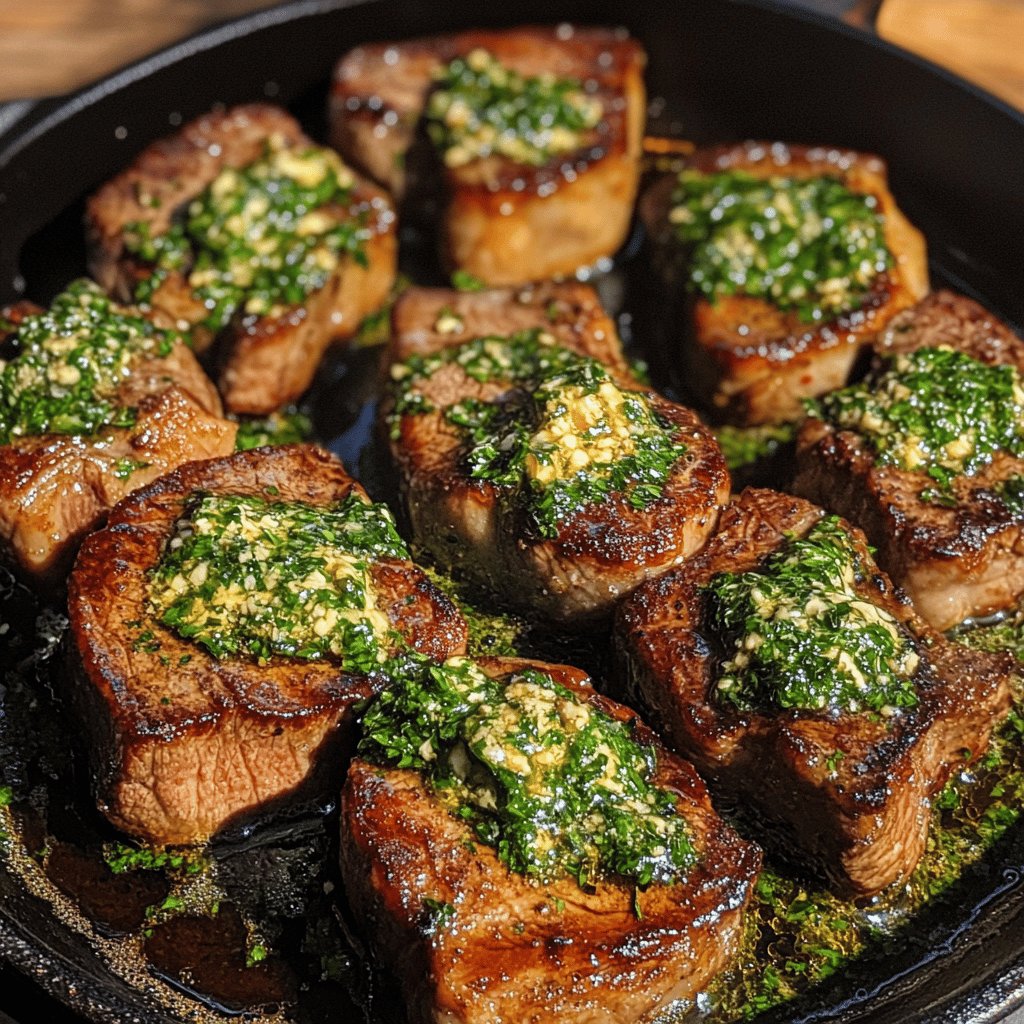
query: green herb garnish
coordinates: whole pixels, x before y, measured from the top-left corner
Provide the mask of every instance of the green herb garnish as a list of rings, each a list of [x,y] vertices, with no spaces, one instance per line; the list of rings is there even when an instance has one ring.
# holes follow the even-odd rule
[[[469,398],[444,409],[446,421],[458,428],[464,440],[463,464],[469,476],[505,488],[509,501],[522,501],[528,529],[541,538],[555,538],[564,519],[588,504],[604,502],[613,494],[624,494],[631,508],[644,509],[661,495],[675,464],[685,454],[686,446],[675,441],[671,428],[658,417],[645,394],[621,390],[601,363],[556,345],[551,336],[536,328],[507,337],[485,337],[427,356],[416,356],[393,368],[396,396],[391,428],[397,430],[399,417],[434,411],[419,385],[446,365],[457,364],[472,380],[512,384],[500,399],[488,402]]]
[[[477,48],[464,57],[457,57],[437,73],[436,86],[426,107],[427,131],[448,167],[458,167],[491,154],[529,165],[542,165],[556,155],[579,147],[604,114],[600,101],[587,95],[581,82],[571,79],[559,79],[552,75],[525,76],[502,64],[488,51]]]
[[[947,492],[957,475],[974,475],[990,463],[997,450],[1024,457],[1024,390],[1017,369],[1008,365],[987,365],[946,346],[898,354],[882,362],[866,380],[807,403],[809,413],[840,429],[855,431],[871,443],[880,464],[928,474],[941,491]]]
[[[790,538],[755,571],[717,574],[706,588],[709,626],[722,645],[723,653],[714,693],[717,700],[741,709],[798,709],[840,713],[879,712],[886,714],[917,705],[919,699],[912,678],[920,661],[907,635],[891,615],[859,594],[855,586],[863,571],[850,537],[836,516],[818,522],[804,538]]]
[[[690,249],[690,285],[711,302],[738,293],[768,300],[785,311],[794,310],[804,322],[813,322],[859,308],[877,277],[893,263],[885,243],[883,222],[875,196],[855,194],[832,176],[803,179],[778,176],[762,179],[740,170],[709,174],[687,169],[679,176],[669,217],[679,239]]]
[[[569,874],[586,888],[608,875],[619,875],[643,887],[653,882],[670,882],[683,876],[696,859],[687,824],[677,812],[675,796],[654,784],[655,749],[634,739],[631,726],[608,717],[541,672],[530,668],[493,680],[468,659],[454,658],[440,666],[411,654],[388,668],[393,684],[376,698],[363,716],[360,752],[374,761],[422,771],[438,797],[453,815],[469,823],[477,840],[494,847],[508,868],[543,881]]]
[[[136,411],[119,400],[119,392],[140,359],[166,357],[181,335],[156,328],[152,323],[113,303],[95,284],[80,279],[55,298],[48,311],[26,317],[18,326],[12,343],[16,354],[6,363],[0,362],[0,444],[7,444],[17,437],[47,434],[92,435],[106,427],[126,427],[135,423]]]
[[[184,273],[194,294],[208,309],[202,323],[213,331],[221,329],[238,313],[253,316],[274,315],[302,302],[309,294],[324,286],[346,256],[366,266],[364,246],[367,233],[363,219],[349,213],[355,177],[332,150],[311,146],[294,148],[275,135],[267,141],[264,156],[244,168],[224,168],[209,186],[188,204],[184,217],[173,222],[168,232],[154,236],[146,221],[126,225],[125,250],[153,267],[155,272],[140,283],[135,299],[147,303],[171,271]]]
[[[217,658],[246,654],[262,663],[275,656],[309,659],[338,658],[349,671],[371,671],[385,657],[391,634],[389,620],[376,605],[376,594],[368,571],[374,559],[409,559],[408,551],[398,535],[389,512],[383,506],[369,504],[354,494],[330,507],[228,495],[199,496],[189,503],[149,580],[149,604],[156,619],[183,637],[201,645]]]

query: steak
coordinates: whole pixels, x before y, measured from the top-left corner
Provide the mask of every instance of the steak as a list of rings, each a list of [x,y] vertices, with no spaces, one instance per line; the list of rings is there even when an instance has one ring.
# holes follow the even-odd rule
[[[211,310],[196,289],[190,253],[184,257],[184,267],[159,270],[151,255],[127,244],[130,237],[163,238],[183,219],[190,204],[227,169],[243,170],[265,156],[270,139],[278,141],[288,152],[306,152],[314,145],[288,113],[268,105],[253,104],[207,114],[145,149],[127,169],[107,183],[88,201],[86,219],[90,245],[90,270],[103,287],[127,301],[148,291],[154,315],[172,325],[191,328],[198,350],[210,346],[216,332],[206,324]],[[287,301],[262,313],[236,312],[220,334],[218,383],[228,408],[235,413],[265,414],[299,397],[309,385],[322,355],[332,340],[348,338],[356,332],[362,319],[385,302],[395,277],[397,241],[395,215],[387,196],[377,187],[357,177],[345,206],[327,206],[318,211],[335,221],[356,223],[362,238],[363,258],[343,254],[324,284],[299,301]]]
[[[1024,537],[1021,511],[1000,496],[1004,484],[1024,474],[1024,459],[1001,450],[975,474],[959,474],[939,501],[927,500],[935,490],[935,482],[926,472],[881,464],[871,443],[855,431],[841,430],[812,416],[804,425],[798,437],[795,491],[860,525],[877,551],[878,562],[893,579],[908,592],[920,614],[937,629],[946,630],[969,617],[982,616],[1012,605],[1024,592]],[[987,365],[1009,365],[1024,373],[1024,341],[974,301],[949,292],[937,292],[893,318],[874,346],[879,356],[947,345]]]
[[[688,299],[683,320],[692,336],[682,343],[684,375],[681,379],[689,394],[710,396],[709,411],[721,420],[748,425],[796,420],[802,416],[801,399],[821,394],[845,384],[860,348],[869,343],[895,313],[922,298],[928,289],[925,241],[897,207],[887,183],[886,166],[879,157],[849,151],[747,141],[737,145],[699,149],[687,160],[687,167],[706,174],[738,170],[758,178],[784,176],[802,179],[825,176],[835,177],[854,194],[874,196],[884,220],[885,243],[894,260],[888,271],[878,274],[859,308],[807,324],[795,310],[782,310],[771,301],[739,292],[719,297],[713,304],[700,293]],[[687,287],[688,269],[669,218],[676,175],[657,180],[641,202],[642,217],[661,252],[660,260],[671,289],[681,291]]]
[[[347,159],[399,197],[431,203],[441,191],[444,208],[440,216],[440,254],[449,269],[462,269],[493,285],[517,284],[571,273],[615,252],[627,235],[637,188],[645,112],[644,55],[639,45],[616,30],[562,27],[475,31],[403,42],[361,46],[344,57],[335,70],[329,109],[332,142]],[[550,76],[582,82],[588,100],[601,103],[601,118],[571,149],[555,153],[534,164],[491,152],[452,167],[437,157],[421,123],[438,76],[453,59],[481,52],[523,76]]]
[[[133,494],[113,511],[107,526],[84,545],[68,585],[75,703],[86,731],[98,806],[118,828],[157,845],[200,842],[226,827],[287,800],[320,793],[337,779],[352,705],[371,694],[380,681],[347,670],[334,659],[309,660],[274,656],[264,666],[242,655],[220,657],[164,626],[148,606],[148,579],[190,498],[196,494],[274,496],[275,500],[327,505],[363,492],[331,455],[317,448],[295,445],[237,453],[229,457],[189,464]],[[379,606],[396,631],[416,649],[438,659],[463,650],[467,631],[458,610],[409,561],[374,561],[370,570]]]
[[[463,293],[409,289],[393,310],[392,363],[456,350],[480,332],[505,337],[529,327],[548,332],[559,346],[603,362],[623,393],[642,395],[684,453],[672,466],[658,496],[640,508],[623,489],[564,512],[551,538],[531,530],[515,487],[473,477],[466,466],[464,434],[446,416],[459,402],[504,400],[517,389],[505,379],[482,380],[464,371],[455,359],[411,386],[429,411],[406,412],[393,418],[391,443],[415,539],[443,566],[454,568],[518,608],[569,627],[589,627],[607,618],[618,599],[646,578],[668,569],[699,549],[716,524],[719,507],[729,499],[729,477],[718,443],[694,413],[646,390],[628,371],[615,330],[587,285],[546,285],[530,290]],[[517,580],[513,593],[508,590],[508,580]]]
[[[817,866],[843,893],[867,896],[908,878],[923,853],[931,815],[931,801],[955,768],[983,754],[992,730],[1010,708],[1009,674],[1016,663],[1008,654],[988,655],[947,641],[924,622],[884,574],[875,570],[861,532],[844,524],[858,551],[862,574],[855,587],[862,600],[889,613],[911,641],[918,663],[913,679],[919,703],[885,714],[791,708],[742,710],[714,694],[725,658],[720,639],[710,627],[706,587],[719,572],[741,573],[757,568],[791,536],[802,536],[824,516],[822,510],[803,500],[769,491],[748,489],[723,513],[720,528],[703,553],[685,566],[642,586],[621,607],[615,632],[624,674],[674,748],[692,761],[717,793],[741,803],[797,848],[802,861]]]
[[[180,339],[170,342],[166,354],[151,352],[134,360],[111,402],[115,407],[136,409],[133,422],[126,426],[101,426],[95,433],[24,433],[0,447],[0,552],[27,581],[53,594],[61,591],[82,537],[102,524],[109,510],[126,494],[190,460],[225,455],[234,449],[236,425],[223,418],[219,396],[188,347]],[[44,312],[30,303],[21,303],[0,313],[11,329],[0,341],[0,352],[17,357],[17,328],[25,318]]]
[[[347,898],[360,925],[370,937],[379,960],[397,972],[411,1021],[469,1024],[562,1022],[644,1022],[674,1000],[693,998],[727,963],[741,939],[743,915],[760,865],[760,853],[716,816],[701,780],[689,764],[657,745],[655,783],[676,795],[678,810],[690,827],[698,860],[679,881],[652,885],[641,892],[617,877],[606,878],[587,892],[570,876],[542,885],[506,868],[493,847],[476,841],[471,826],[448,813],[416,770],[381,767],[359,757],[352,762],[342,796],[341,863]],[[620,721],[636,720],[633,712],[596,694],[580,670],[508,659],[484,659],[479,665],[495,678],[526,667],[538,669],[597,709]],[[451,907],[450,920],[431,923],[428,907]],[[657,744],[650,731],[637,722],[637,739]]]

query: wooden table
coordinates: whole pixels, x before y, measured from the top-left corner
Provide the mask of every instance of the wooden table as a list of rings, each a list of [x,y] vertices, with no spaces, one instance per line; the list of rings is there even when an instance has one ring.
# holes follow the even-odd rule
[[[67,92],[206,25],[274,4],[275,0],[0,0],[0,101]],[[1024,0],[884,0],[879,10],[878,0],[793,0],[797,3],[857,19],[866,12],[882,36],[947,66],[1024,109]]]

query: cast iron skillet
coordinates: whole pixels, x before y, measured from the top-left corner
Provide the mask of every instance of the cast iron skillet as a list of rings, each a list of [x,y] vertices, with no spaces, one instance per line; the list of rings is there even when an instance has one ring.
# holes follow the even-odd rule
[[[1019,328],[1024,322],[1024,117],[938,68],[858,31],[768,0],[694,0],[662,4],[596,0],[518,0],[509,5],[484,5],[468,0],[429,5],[421,0],[306,0],[269,10],[196,36],[75,95],[14,111],[0,127],[0,304],[24,295],[41,302],[85,267],[80,225],[82,199],[145,145],[218,102],[228,104],[265,98],[292,108],[316,137],[323,137],[323,105],[331,67],[340,54],[362,41],[412,36],[469,27],[561,20],[624,25],[645,44],[650,57],[648,81],[661,129],[701,142],[757,137],[845,146],[884,154],[889,162],[893,189],[905,211],[927,236],[937,278],[976,296]],[[1024,1003],[1024,845],[1020,829],[990,854],[988,894],[966,900],[961,914],[926,914],[920,947],[888,965],[885,978],[855,992],[841,992],[824,1014],[834,1021],[987,1023]],[[0,953],[62,1000],[94,1020],[166,1020],[133,987],[112,976],[87,943],[58,920],[52,908],[0,869]]]

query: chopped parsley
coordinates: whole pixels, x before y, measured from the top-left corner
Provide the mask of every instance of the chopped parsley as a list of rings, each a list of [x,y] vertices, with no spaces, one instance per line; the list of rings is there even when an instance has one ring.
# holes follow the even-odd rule
[[[674,465],[685,454],[686,446],[675,441],[670,427],[659,419],[645,394],[619,389],[602,363],[556,345],[550,335],[536,328],[505,337],[485,337],[427,356],[415,356],[391,370],[397,388],[392,427],[400,416],[434,411],[419,385],[447,365],[456,364],[475,382],[503,382],[513,386],[492,402],[469,398],[444,409],[445,419],[460,430],[464,440],[463,465],[468,475],[504,488],[511,501],[521,500],[529,530],[542,539],[557,537],[561,524],[576,511],[619,492],[635,510],[646,508],[661,495]]]
[[[743,710],[796,709],[840,713],[879,712],[886,715],[919,703],[913,677],[920,661],[908,636],[891,615],[856,592],[856,583],[863,571],[848,533],[834,516],[819,521],[803,538],[791,537],[755,571],[716,574],[707,587],[708,623],[723,649],[714,696],[720,702]]]
[[[734,472],[776,454],[782,446],[792,442],[796,433],[796,424],[785,423],[777,425],[761,425],[749,427],[726,425],[715,428],[715,433],[730,471]]]
[[[157,328],[150,322],[113,302],[94,283],[80,279],[58,295],[47,311],[26,317],[17,327],[12,343],[15,354],[7,363],[0,361],[0,444],[8,444],[16,437],[48,434],[91,435],[106,427],[127,427],[135,422],[136,410],[119,401],[119,391],[140,359],[166,357],[181,335]]]
[[[609,874],[627,878],[640,885],[671,882],[683,876],[696,859],[687,823],[677,812],[675,795],[654,785],[655,749],[634,739],[631,726],[608,717],[538,670],[525,669],[494,680],[469,660],[456,657],[440,665],[411,654],[391,665],[392,685],[373,700],[363,717],[359,751],[373,761],[422,771],[436,795],[453,815],[467,822],[477,840],[493,847],[509,869],[545,881],[570,874],[587,889]]]
[[[448,167],[458,167],[493,154],[523,164],[542,165],[554,156],[580,147],[604,115],[601,102],[587,94],[581,82],[551,75],[525,76],[501,63],[489,52],[480,48],[456,58],[437,72],[435,88],[428,101],[426,113],[427,132]]]
[[[313,432],[312,422],[306,414],[293,408],[276,411],[265,417],[253,418],[244,418],[239,421],[235,449],[241,451],[269,445],[282,445],[303,442],[311,439]]]
[[[1024,514],[1024,476],[1015,474],[1000,482],[994,489],[998,497],[1011,513],[1018,516]]]
[[[807,403],[809,413],[836,427],[858,433],[873,445],[879,464],[925,473],[946,491],[958,475],[973,475],[990,463],[997,450],[1024,457],[1024,390],[1017,368],[1006,365],[987,365],[947,346],[902,353],[880,362],[866,380]]]
[[[877,277],[893,263],[884,239],[884,224],[875,196],[855,194],[831,175],[802,179],[779,176],[762,179],[743,171],[726,171],[710,174],[685,169],[678,177],[670,220],[680,241],[690,249],[690,286],[711,302],[738,293],[768,300],[784,311],[796,311],[802,321],[813,322],[859,308]]]
[[[205,865],[204,859],[190,852],[186,852],[140,848],[118,842],[107,844],[104,851],[104,859],[112,872],[118,874],[141,870],[148,871],[167,869],[183,872],[188,875],[196,874],[202,871]]]
[[[264,663],[273,656],[309,659],[336,658],[350,671],[371,671],[385,658],[391,638],[390,620],[377,606],[369,569],[375,559],[409,559],[408,551],[398,535],[389,512],[383,506],[370,504],[354,494],[329,507],[235,495],[199,495],[189,503],[149,580],[149,604],[156,619],[183,637],[201,645],[217,658],[244,654]]]
[[[154,272],[137,286],[136,300],[148,302],[171,271],[181,272],[207,313],[202,323],[213,331],[221,329],[238,313],[251,316],[277,315],[325,285],[346,255],[365,265],[366,226],[349,211],[355,177],[332,150],[313,146],[291,147],[279,136],[269,138],[262,158],[243,168],[225,168],[187,207],[183,217],[173,222],[168,232],[154,236],[146,221],[126,225],[126,250],[154,268]]]

